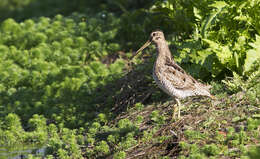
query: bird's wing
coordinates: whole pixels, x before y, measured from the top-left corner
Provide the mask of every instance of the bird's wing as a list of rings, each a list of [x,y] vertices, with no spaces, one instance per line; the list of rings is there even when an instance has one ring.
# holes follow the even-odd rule
[[[189,75],[179,66],[173,61],[171,60],[166,60],[165,66],[163,72],[165,78],[170,81],[175,88],[184,90],[189,89],[196,89],[196,85],[200,85],[200,83],[193,78],[193,77]]]

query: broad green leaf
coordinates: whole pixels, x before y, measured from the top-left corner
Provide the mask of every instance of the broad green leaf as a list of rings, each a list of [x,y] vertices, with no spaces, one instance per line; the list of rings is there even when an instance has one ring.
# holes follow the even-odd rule
[[[254,48],[252,49],[251,49],[247,52],[244,66],[244,74],[249,71],[250,71],[250,70],[255,62],[260,59],[260,36],[256,35],[256,41],[254,43],[250,43],[250,45]]]

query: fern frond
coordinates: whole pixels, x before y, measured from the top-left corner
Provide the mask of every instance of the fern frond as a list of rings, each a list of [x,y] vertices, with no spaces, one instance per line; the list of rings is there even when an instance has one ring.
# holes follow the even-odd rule
[[[205,38],[207,37],[207,31],[210,26],[215,20],[220,13],[226,8],[227,4],[224,2],[222,1],[218,1],[211,5],[213,7],[217,9],[213,10],[207,18],[202,21],[201,32],[202,37]]]

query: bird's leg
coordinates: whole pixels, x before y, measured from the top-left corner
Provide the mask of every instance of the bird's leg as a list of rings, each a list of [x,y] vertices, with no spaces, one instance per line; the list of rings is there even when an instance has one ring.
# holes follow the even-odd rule
[[[176,98],[175,100],[176,100],[178,108],[178,120],[180,117],[180,113],[181,105],[180,100]]]
[[[181,104],[179,99],[175,98],[177,106],[178,112],[177,120],[178,119],[180,118],[180,114]],[[172,120],[175,119],[176,109],[176,107],[174,107],[172,118]]]
[[[174,105],[172,115],[172,121],[173,121],[177,118],[175,117],[176,111],[176,107]]]

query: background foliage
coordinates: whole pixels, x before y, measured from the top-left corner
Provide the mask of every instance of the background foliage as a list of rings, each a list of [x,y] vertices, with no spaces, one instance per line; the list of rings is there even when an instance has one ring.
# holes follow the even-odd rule
[[[47,158],[92,158],[105,157],[122,158],[131,157],[139,151],[139,147],[147,152],[148,157],[178,156],[182,158],[206,158],[211,156],[242,157],[248,156],[253,158],[259,154],[257,146],[249,149],[247,145],[254,145],[259,139],[259,113],[255,110],[259,110],[260,46],[260,1],[240,1],[232,0],[226,1],[204,0],[103,0],[91,1],[77,0],[71,1],[65,0],[47,1],[33,0],[1,0],[0,6],[0,146],[9,147],[28,144],[45,145]],[[129,58],[134,50],[138,49],[147,39],[151,31],[158,28],[164,31],[175,60],[188,72],[196,78],[212,84],[213,88],[212,92],[224,101],[215,115],[211,113],[211,117],[217,119],[219,115],[229,118],[218,121],[220,125],[230,126],[228,130],[215,132],[216,125],[208,119],[202,125],[204,132],[200,134],[201,125],[193,129],[182,130],[182,137],[172,138],[172,134],[165,134],[166,130],[172,131],[175,127],[169,128],[167,123],[171,123],[168,106],[163,105],[166,95],[157,89],[153,82],[150,74],[155,55],[153,46],[145,50],[143,55],[130,63]],[[161,148],[150,153],[151,148],[143,145],[156,145]],[[235,131],[235,123],[239,123],[247,128]],[[237,114],[231,112],[230,105],[235,109],[242,109]],[[208,109],[207,104],[201,104],[201,110]],[[227,148],[239,150],[239,154],[235,154]],[[191,104],[186,113],[197,104]],[[209,141],[211,136],[215,136],[214,141]],[[246,108],[251,106],[254,111]],[[222,114],[228,111],[232,114]],[[28,155],[32,158],[38,156]],[[152,57],[147,59],[147,55]]]

